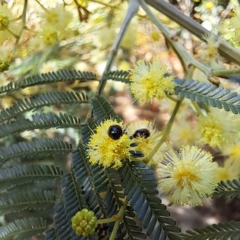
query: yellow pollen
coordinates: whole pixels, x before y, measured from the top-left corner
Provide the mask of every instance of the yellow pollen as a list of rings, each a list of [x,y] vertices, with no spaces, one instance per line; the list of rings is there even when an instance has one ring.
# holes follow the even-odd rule
[[[195,136],[192,132],[191,133],[189,128],[182,128],[180,132],[180,134],[179,138],[182,140],[186,140],[190,143],[194,142],[195,138]]]
[[[218,173],[218,181],[225,181],[230,179],[229,173],[227,168],[219,168]]]
[[[198,178],[197,173],[195,170],[196,166],[195,166],[189,161],[182,161],[178,163],[176,167],[176,170],[172,177],[177,180],[177,185],[178,187],[182,187],[187,184],[189,186],[191,186],[193,182],[195,182],[199,181],[199,176]]]
[[[10,22],[8,17],[3,15],[0,15],[0,31],[2,31],[8,29],[9,24]]]
[[[213,125],[206,126],[202,128],[202,132],[204,136],[205,140],[207,143],[211,143],[213,147],[214,146],[221,145],[222,141],[223,141],[222,136],[222,134],[220,128],[218,128],[212,124]]]
[[[229,156],[231,157],[235,157],[240,155],[240,145],[235,145],[231,148]]]

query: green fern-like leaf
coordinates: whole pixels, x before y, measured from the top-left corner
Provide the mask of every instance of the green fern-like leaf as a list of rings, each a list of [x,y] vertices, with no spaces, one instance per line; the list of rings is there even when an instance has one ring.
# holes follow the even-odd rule
[[[104,182],[106,182],[108,187],[107,190],[104,200],[104,206],[106,206],[106,210],[107,216],[105,217],[111,217],[116,214],[117,214],[120,208],[123,204],[123,199],[125,198],[124,189],[122,185],[122,181],[120,176],[117,170],[109,168],[105,170],[105,171],[107,175],[107,181]],[[123,239],[123,237],[127,236],[131,239],[133,239],[137,237],[137,239],[146,239],[147,235],[145,230],[143,228],[139,223],[137,223],[138,219],[136,215],[136,213],[133,207],[131,206],[127,206],[124,213],[123,220],[123,228],[119,230],[118,235],[119,239]]]
[[[58,179],[63,175],[62,170],[56,166],[50,165],[27,164],[22,164],[20,165],[16,165],[12,167],[4,168],[0,169],[0,190],[1,192],[12,187],[13,186],[30,182],[47,181]]]
[[[73,152],[72,167],[69,173],[64,175],[62,179],[62,198],[54,207],[54,219],[53,226],[47,232],[47,239],[50,240],[56,238],[60,240],[65,240],[66,236],[75,239],[75,233],[71,228],[71,219],[74,214],[85,205],[90,209],[94,211],[96,215],[104,218],[111,217],[117,213],[123,204],[123,199],[126,198],[129,203],[125,210],[123,218],[118,229],[116,239],[145,239],[150,235],[152,239],[173,240],[177,240],[181,239],[177,234],[180,230],[176,225],[175,221],[169,218],[169,213],[158,197],[157,184],[153,171],[146,165],[142,163],[134,163],[124,159],[124,165],[120,170],[110,169],[105,169],[98,165],[93,165],[89,163],[89,159],[86,154],[87,150],[87,144],[98,123],[110,118],[120,120],[106,99],[100,96],[96,96],[93,100],[93,114],[97,120],[97,124],[93,118],[89,118],[86,123],[81,126],[82,141],[79,145],[77,150]],[[106,238],[110,236],[114,225],[113,223],[109,223],[104,234]],[[99,231],[102,231],[99,225],[93,237],[98,236]]]
[[[240,239],[240,222],[237,222],[232,221],[223,223],[215,224],[206,227],[205,228],[195,229],[192,231],[189,230],[184,233],[181,234],[184,240],[204,240],[211,239],[228,240],[233,240]]]
[[[37,113],[33,115],[32,116],[32,121],[28,119],[22,118],[18,118],[7,123],[1,125],[0,128],[0,138],[7,136],[11,134],[29,130],[38,129],[57,128],[79,128],[81,124],[80,118],[65,114],[61,113],[59,115],[52,113]]]
[[[240,199],[240,179],[235,179],[233,180],[221,181],[218,185],[216,189],[215,190],[215,194],[214,192],[213,197],[219,198],[224,197],[228,197],[232,198],[236,197]]]
[[[7,193],[0,197],[0,213],[1,215],[14,212],[18,212],[27,209],[36,210],[45,209],[53,206],[55,202],[55,196],[52,191],[34,192],[32,192],[28,191],[28,192],[13,194],[7,194]]]
[[[54,209],[55,214],[54,215],[54,227],[46,230],[47,235],[46,239],[48,240],[52,240],[56,239],[60,240],[64,240],[65,238],[70,239],[71,239],[71,231],[69,222],[67,219],[66,215],[65,206],[62,199],[55,204]]]
[[[202,102],[213,107],[215,107],[221,109],[223,108],[226,111],[231,111],[235,114],[236,114],[240,113],[240,96],[236,92],[232,92],[231,93],[229,89],[225,89],[222,87],[218,87],[209,83],[197,82],[199,81],[191,80],[187,81],[183,80],[175,80],[175,81],[177,85],[175,88],[175,94],[182,96],[197,102]]]
[[[9,94],[22,88],[24,88],[41,84],[53,83],[67,81],[72,81],[76,80],[83,81],[96,80],[96,75],[90,72],[84,72],[78,71],[74,69],[73,70],[69,70],[65,69],[66,70],[59,70],[59,71],[40,74],[38,74],[21,79],[18,81],[12,82],[4,86],[0,87],[0,94],[5,93]]]
[[[36,95],[30,98],[26,98],[17,102],[7,109],[2,111],[0,114],[0,122],[2,122],[18,116],[22,113],[45,106],[60,104],[75,104],[88,103],[88,99],[85,93],[83,92],[80,93],[72,91],[73,92],[60,91],[58,92],[52,92]]]
[[[143,222],[143,226],[146,230],[149,237],[152,233],[155,239],[161,238],[162,239],[166,239],[167,235],[170,240],[181,239],[174,233],[178,233],[182,230],[176,226],[176,222],[170,218],[168,218],[170,214],[166,209],[166,206],[162,204],[160,199],[158,197],[157,184],[155,176],[153,171],[146,165],[142,163],[138,162],[132,162],[126,161],[124,165],[119,172],[121,176],[123,182],[122,182],[126,196],[126,197],[130,204],[138,214],[139,220]],[[156,226],[159,230],[155,230]]]
[[[101,199],[98,196],[98,192],[100,192],[105,184],[105,180],[106,176],[104,174],[103,168],[97,165],[93,166],[89,163],[88,159],[85,153],[86,148],[81,144],[79,144],[79,146],[77,150],[73,152],[72,159],[73,168],[74,172],[75,182],[71,183],[76,185],[81,188],[82,186],[82,192],[85,192],[84,193],[82,197],[84,198],[80,201],[80,199],[78,198],[79,205],[82,206],[88,207],[93,210],[95,210],[96,215],[98,213],[98,209],[100,205],[99,200],[101,203]],[[87,202],[83,201],[83,199],[87,199],[87,195],[89,196],[91,195],[92,200],[90,205],[87,204]],[[82,194],[78,193],[79,198]],[[74,188],[77,189],[77,187]]]
[[[4,148],[0,150],[0,163],[3,163],[2,164],[9,159],[17,158],[32,157],[44,155],[51,155],[55,153],[64,152],[70,152],[72,149],[72,145],[69,143],[56,139],[44,139],[40,140],[36,140],[29,142],[21,142],[17,144],[14,144],[8,147]]]
[[[98,124],[104,120],[107,119],[111,118],[112,119],[117,119],[118,121],[122,121],[121,120],[117,114],[114,111],[112,107],[109,103],[104,97],[100,96],[96,96],[92,101],[93,109],[94,116],[97,118],[97,122]]]
[[[41,218],[23,218],[25,219],[20,219],[10,223],[2,227],[0,227],[0,239],[8,240],[12,240],[13,238],[16,240],[22,240],[29,239],[30,237],[38,235],[43,233],[44,229],[48,226],[45,220]]]
[[[111,80],[118,81],[129,84],[129,79],[128,79],[130,72],[131,71],[118,70],[120,71],[113,71],[107,72],[104,76],[104,80]]]

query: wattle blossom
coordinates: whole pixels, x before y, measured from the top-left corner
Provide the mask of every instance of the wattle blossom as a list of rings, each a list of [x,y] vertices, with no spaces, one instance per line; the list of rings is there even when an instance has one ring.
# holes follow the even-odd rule
[[[135,149],[136,150],[141,152],[147,157],[152,151],[160,139],[161,137],[160,132],[154,127],[153,123],[146,120],[142,120],[144,121],[134,122],[132,123],[128,126],[127,131],[130,136],[133,136],[132,142],[137,142],[138,144]],[[165,143],[155,154],[148,164],[152,165],[156,165],[164,156],[164,152],[166,149]]]
[[[122,160],[129,157],[131,153],[129,153],[131,141],[129,137],[125,131],[125,127],[122,122],[118,122],[117,120],[107,120],[98,125],[95,132],[91,136],[88,145],[88,151],[89,159],[90,163],[95,164],[99,164],[105,167],[111,167],[116,169],[122,166]]]
[[[202,200],[208,197],[212,194],[214,190],[217,185],[217,181],[218,167],[217,163],[213,162],[211,154],[205,151],[194,146],[185,146],[177,153],[173,152],[168,152],[165,159],[159,165],[157,169],[157,173],[159,174],[159,185],[163,192],[170,195],[170,200],[174,203],[181,205],[188,205],[195,206],[202,205]]]
[[[161,61],[157,59],[153,59],[153,62],[150,64],[140,60],[136,63],[135,67],[130,76],[130,89],[136,99],[138,99],[142,102],[146,102],[151,101],[155,98],[159,100],[165,98],[169,94],[174,94],[174,88],[175,84],[173,81],[173,76],[166,76],[167,72],[167,68]]]

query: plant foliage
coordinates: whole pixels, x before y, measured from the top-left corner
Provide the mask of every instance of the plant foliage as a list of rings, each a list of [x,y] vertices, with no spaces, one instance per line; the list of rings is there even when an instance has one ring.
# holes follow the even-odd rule
[[[9,240],[14,238],[15,239],[21,240],[22,239],[27,239],[34,235],[38,235],[39,233],[43,232],[47,225],[45,220],[41,218],[23,218],[25,219],[20,219],[15,221],[15,222],[10,223],[7,225],[0,228],[0,238],[2,239]]]
[[[46,129],[55,127],[56,128],[77,128],[81,125],[81,121],[79,117],[72,116],[67,114],[61,113],[59,115],[52,113],[35,113],[35,114],[30,117],[32,117],[32,121],[26,118],[20,117],[8,122],[9,123],[5,123],[0,126],[0,138],[2,138],[10,134],[17,133],[24,131],[38,129]]]
[[[221,181],[218,185],[218,186],[215,191],[214,196],[214,197],[219,198],[223,197],[228,198],[226,197],[235,198],[240,198],[240,179],[235,179],[231,181],[229,180],[225,181]]]
[[[223,87],[218,87],[212,84],[208,83],[200,82],[193,80],[188,81],[182,80],[176,80],[177,85],[178,84],[175,88],[175,94],[185,97],[193,101],[205,103],[207,105],[221,109],[223,108],[226,111],[231,111],[235,114],[239,114],[240,112],[240,106],[239,108],[240,101],[240,97],[237,92],[232,92],[228,89],[224,89]]]
[[[22,79],[21,77],[18,81],[12,82],[11,82],[5,86],[0,87],[0,94],[7,93],[5,94],[10,94],[14,91],[16,91],[22,88],[24,88],[41,84],[47,84],[59,82],[70,81],[78,80],[79,81],[83,81],[96,80],[96,75],[91,72],[83,72],[75,70],[70,70],[64,69],[66,70],[60,70],[55,72],[51,72],[42,74],[38,74],[24,78]]]
[[[53,105],[60,104],[71,104],[88,103],[88,101],[87,96],[83,93],[58,91],[60,92],[52,92],[36,95],[30,98],[26,98],[17,102],[11,107],[7,109],[2,111],[0,114],[0,121],[2,122],[18,116],[20,114],[34,109],[35,110],[40,107]]]
[[[189,230],[185,232],[187,233],[181,234],[184,240],[193,240],[222,239],[229,239],[233,240],[235,239],[239,239],[240,233],[240,223],[238,222],[231,221],[229,222],[221,223],[212,225],[207,227],[198,229],[195,229],[192,231]]]
[[[184,68],[187,79],[174,79],[175,84],[174,93],[176,97],[169,96],[166,89],[173,89],[167,86],[163,87],[168,97],[177,102],[176,106],[158,143],[163,143],[168,136],[182,100],[186,98],[201,104],[195,104],[196,111],[200,105],[207,113],[209,106],[240,114],[240,98],[239,94],[215,85],[188,79],[192,77],[194,68],[200,69],[209,77],[214,74],[214,70],[196,60],[186,52],[178,42],[150,11],[143,0],[129,1],[129,6],[122,26],[114,30],[114,34],[118,32],[111,51],[103,74],[100,78],[94,73],[69,69],[79,60],[85,63],[85,56],[80,56],[79,52],[89,54],[89,49],[83,40],[66,43],[59,42],[34,55],[22,60],[20,65],[10,64],[19,58],[18,53],[25,55],[24,45],[28,35],[20,37],[26,29],[38,39],[45,29],[38,32],[31,29],[31,24],[27,24],[27,9],[29,1],[25,0],[23,8],[22,25],[17,35],[9,29],[12,23],[19,22],[21,17],[18,16],[9,20],[9,16],[2,17],[2,5],[7,1],[0,1],[0,33],[6,31],[15,40],[13,52],[3,62],[0,58],[0,74],[7,69],[19,80],[8,82],[0,88],[1,100],[7,102],[0,114],[0,194],[0,214],[5,218],[0,227],[0,239],[7,240],[41,239],[54,240],[103,240],[113,238],[119,240],[141,239],[166,240],[240,239],[240,222],[221,223],[182,233],[175,220],[170,217],[170,212],[159,196],[159,189],[154,169],[137,158],[144,157],[142,152],[131,150],[123,161],[123,165],[119,169],[105,168],[100,165],[92,165],[89,160],[88,152],[89,140],[99,124],[108,119],[121,121],[108,100],[102,95],[106,82],[110,80],[129,84],[133,72],[121,70],[110,71],[125,31],[140,5],[147,15],[146,20],[150,19],[163,34],[167,43],[177,54]],[[84,208],[93,211],[99,220],[108,219],[96,227],[94,234],[86,237],[78,236],[72,227],[72,217]],[[240,198],[240,179],[230,181],[220,182],[215,190],[214,197]],[[116,27],[112,19],[115,15],[115,9],[119,7],[117,1],[103,4],[104,8],[100,11],[96,8],[97,14],[106,12],[107,26]],[[66,69],[41,74],[40,66],[51,59],[58,60]],[[223,53],[239,64],[239,51],[235,50],[220,40],[221,49],[214,50]],[[137,65],[146,69],[134,75],[137,79],[149,71],[144,80],[147,87],[152,75],[156,77],[156,67],[149,64]],[[91,13],[81,1],[71,1],[76,3],[78,15],[81,21],[87,21]],[[61,37],[60,29],[56,29],[57,41],[64,40],[69,41],[68,36]],[[34,85],[38,91],[23,96],[22,90],[31,90]],[[159,81],[164,81],[167,74],[164,67],[160,72],[164,72]],[[46,17],[49,13],[40,1],[33,1],[46,10]],[[191,31],[195,30],[193,21],[189,21]],[[96,34],[83,26],[85,33]],[[99,84],[97,89],[91,84],[93,80]],[[72,4],[64,3],[61,7],[65,12],[65,7]],[[76,29],[69,35],[76,36],[78,31]],[[74,53],[73,47],[78,47],[78,54]],[[123,47],[122,52],[127,55],[128,50]],[[139,144],[133,141],[130,145],[135,147]],[[175,8],[174,12],[180,19],[180,15]],[[95,19],[96,23],[101,20],[102,16]],[[152,38],[157,38],[156,34],[153,31]],[[23,44],[18,52],[19,43]],[[162,5],[166,1],[157,1]],[[156,150],[157,144],[153,149],[152,153]],[[230,49],[233,56],[226,50]],[[169,80],[173,87],[171,76]],[[166,97],[162,89],[162,96]],[[165,11],[170,11],[170,6]],[[93,88],[97,93],[92,93]],[[133,134],[130,139],[135,139]],[[215,72],[217,77],[218,68]],[[238,68],[233,71],[239,72]],[[73,30],[69,28],[69,33]]]

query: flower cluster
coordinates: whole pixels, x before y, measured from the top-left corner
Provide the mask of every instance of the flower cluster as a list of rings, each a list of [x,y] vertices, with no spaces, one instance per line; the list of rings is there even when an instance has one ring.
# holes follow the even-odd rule
[[[240,10],[237,8],[235,8],[234,12],[234,16],[230,19],[225,20],[221,30],[223,37],[227,40],[235,47],[239,48],[240,46],[240,27],[239,23],[240,19]]]
[[[72,218],[72,228],[76,233],[77,235],[86,236],[93,234],[95,232],[95,228],[96,228],[98,224],[97,222],[97,218],[94,213],[93,211],[89,211],[88,209],[82,209],[82,210],[76,213]]]
[[[153,123],[150,122],[145,120],[145,121],[134,122],[128,126],[127,131],[131,137],[132,136],[133,136],[132,143],[137,142],[138,146],[134,149],[141,152],[145,155],[143,156],[148,156],[161,138],[161,132],[159,132],[154,128]],[[163,145],[155,154],[151,160],[148,164],[151,165],[156,165],[164,156],[164,152],[167,146]]]
[[[172,130],[170,134],[170,140],[173,144],[173,145],[179,149],[182,145],[191,145],[196,144],[199,138],[199,133],[194,127],[192,123],[183,117],[179,119],[177,119],[172,128]]]
[[[182,205],[188,205],[195,206],[202,205],[202,199],[203,199],[211,195],[217,185],[217,179],[218,167],[217,163],[213,162],[211,154],[206,152],[203,150],[193,146],[183,146],[179,153],[172,152],[168,152],[165,159],[160,163],[157,169],[157,173],[159,174],[159,184],[161,188],[164,193],[170,194],[170,200],[174,203]]]
[[[219,167],[218,172],[218,182],[223,181],[231,180],[236,179],[239,177],[240,171],[240,167],[239,163],[235,164],[237,163],[231,160],[233,159],[227,159],[222,167]]]
[[[200,60],[206,61],[212,68],[216,68],[219,67],[217,63],[217,59],[219,58],[218,50],[220,42],[217,40],[214,34],[210,34],[209,36],[205,36],[204,38],[206,42],[205,46],[200,45],[200,48],[198,52],[198,56],[202,59]]]
[[[148,121],[142,121],[135,123],[130,124],[126,129],[122,122],[114,120],[107,120],[98,125],[95,132],[91,136],[88,145],[88,150],[89,160],[91,164],[99,164],[105,167],[111,167],[116,169],[122,166],[122,159],[130,157],[130,151],[138,151],[144,154],[144,156],[148,156],[161,138],[161,132],[157,132],[152,123]],[[150,165],[155,164],[161,160],[164,156],[165,145],[159,149],[148,164]],[[136,145],[137,142],[137,147],[130,147]]]
[[[173,76],[167,76],[167,68],[160,60],[154,59],[153,60],[152,64],[145,63],[144,61],[138,61],[135,67],[130,76],[130,89],[136,99],[138,99],[142,102],[152,101],[155,98],[160,100],[166,97],[167,94],[173,94],[175,85],[173,81]]]
[[[90,163],[95,164],[99,164],[105,167],[112,167],[117,169],[122,166],[122,160],[125,158],[129,158],[129,153],[131,141],[129,137],[125,132],[125,127],[122,122],[118,122],[117,120],[106,120],[97,126],[95,133],[91,135],[88,145],[88,152],[90,160],[89,159]]]
[[[14,18],[11,12],[7,6],[5,5],[0,5],[0,42],[9,38],[15,34],[16,34],[15,31]]]
[[[229,145],[222,149],[223,154],[227,157],[226,162],[225,160],[223,168],[221,168],[222,171],[220,175],[219,173],[219,180],[227,180],[238,179],[240,176],[240,143],[238,142],[231,145]],[[224,172],[225,174],[225,175],[223,174]]]
[[[201,139],[202,143],[210,145],[212,147],[222,147],[227,144],[229,143],[233,136],[233,131],[235,123],[234,122],[234,115],[230,113],[226,113],[219,109],[212,109],[208,114],[207,116],[200,116],[198,122],[197,130],[199,131],[201,135]],[[223,118],[223,114],[224,112],[224,116]]]

